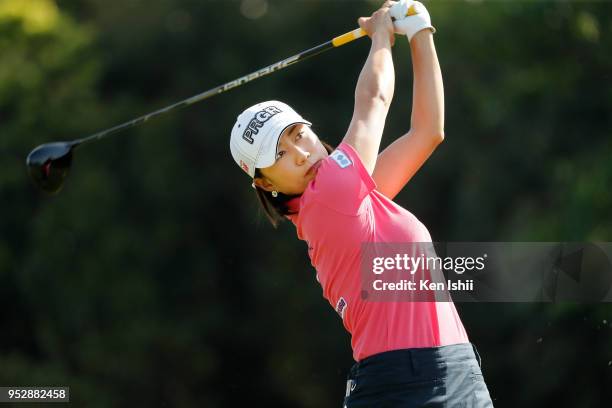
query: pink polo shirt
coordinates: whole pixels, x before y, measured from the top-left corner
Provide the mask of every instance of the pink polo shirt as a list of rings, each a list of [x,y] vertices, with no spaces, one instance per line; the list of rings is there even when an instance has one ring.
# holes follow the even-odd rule
[[[362,298],[361,259],[361,244],[368,243],[432,242],[427,229],[415,216],[376,190],[376,184],[363,165],[357,152],[348,144],[342,142],[330,156],[322,160],[315,179],[311,181],[303,194],[289,203],[290,208],[299,212],[288,217],[296,226],[298,238],[307,242],[311,262],[317,273],[317,279],[323,288],[323,295],[342,318],[344,326],[350,332],[354,360],[359,361],[374,354],[397,349],[430,347],[469,342],[466,332],[452,302],[369,301]]]

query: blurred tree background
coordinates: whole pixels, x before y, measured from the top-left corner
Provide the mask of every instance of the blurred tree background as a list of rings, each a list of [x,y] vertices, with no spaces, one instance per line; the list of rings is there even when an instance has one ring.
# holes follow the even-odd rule
[[[357,17],[370,14],[379,2],[366,1],[194,0],[0,0],[0,385],[70,385],[73,406],[102,407],[232,407],[237,406],[340,407],[346,373],[352,362],[349,336],[321,294],[303,244],[289,223],[274,231],[262,217],[247,179],[231,160],[228,135],[237,114],[247,106],[266,99],[285,100],[313,122],[318,135],[334,145],[341,141],[352,113],[354,85],[369,48],[369,40],[362,39],[179,112],[170,114],[79,151],[63,192],[53,197],[38,192],[28,179],[24,166],[27,153],[40,143],[79,138],[228,81],[323,42],[355,27]],[[427,224],[435,241],[612,241],[612,83],[612,3],[605,1],[454,1],[426,1],[438,32],[435,39],[445,81],[446,109],[446,140],[396,200]],[[465,326],[483,355],[483,370],[497,407],[609,407],[612,378],[612,306],[605,304],[457,304]],[[396,92],[383,141],[384,146],[409,128],[412,78],[408,41],[399,37],[394,49]]]

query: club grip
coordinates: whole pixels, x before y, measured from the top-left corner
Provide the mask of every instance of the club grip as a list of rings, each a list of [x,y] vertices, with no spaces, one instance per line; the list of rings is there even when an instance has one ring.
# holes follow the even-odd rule
[[[336,37],[332,39],[332,43],[334,47],[338,47],[343,45],[354,40],[362,37],[366,35],[366,32],[360,28],[356,29]]]
[[[361,27],[336,37],[332,39],[332,43],[334,47],[338,47],[357,39],[367,35],[367,34]],[[411,16],[417,14],[417,12],[413,4],[406,10],[406,16]]]

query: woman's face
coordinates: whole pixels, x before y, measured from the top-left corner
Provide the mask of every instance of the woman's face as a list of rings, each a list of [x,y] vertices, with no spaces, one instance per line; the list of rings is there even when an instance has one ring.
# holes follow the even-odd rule
[[[297,124],[289,127],[284,131],[279,141],[278,150],[276,161],[272,166],[260,169],[263,177],[254,179],[255,184],[266,191],[275,191],[289,195],[298,195],[304,192],[309,182],[315,177],[320,161],[328,156],[328,152],[319,140],[316,134],[307,125]]]

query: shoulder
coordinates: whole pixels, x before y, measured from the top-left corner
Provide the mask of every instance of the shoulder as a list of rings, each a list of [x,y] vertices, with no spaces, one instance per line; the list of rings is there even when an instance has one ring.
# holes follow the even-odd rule
[[[369,193],[376,188],[376,184],[365,168],[359,155],[354,148],[345,143],[341,143],[321,164],[315,178],[309,185],[305,193],[308,200],[324,205],[339,212],[349,215],[357,215],[362,203]]]

